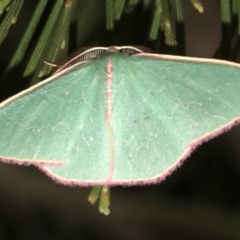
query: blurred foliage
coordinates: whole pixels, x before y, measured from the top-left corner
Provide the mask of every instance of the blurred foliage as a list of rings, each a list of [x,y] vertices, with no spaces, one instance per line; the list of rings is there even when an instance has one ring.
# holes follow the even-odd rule
[[[2,45],[1,52],[5,47],[7,57],[2,64],[0,72],[0,100],[3,100],[12,95],[46,78],[55,71],[54,65],[59,64],[70,53],[80,47],[87,45],[97,46],[104,45],[128,45],[130,44],[147,46],[156,52],[180,55],[185,55],[185,34],[183,5],[187,1],[177,0],[105,0],[105,5],[102,1],[92,0],[90,2],[86,0],[64,0],[52,1],[44,0],[34,1],[31,6],[32,13],[23,17],[23,11],[27,8],[28,0],[0,0],[0,44]],[[239,42],[235,32],[239,31],[238,22],[240,18],[239,1],[235,0],[221,1],[222,31],[222,42],[216,52],[215,57],[224,59],[235,60],[239,47]],[[191,0],[193,12],[196,8],[195,14],[203,14],[204,8],[200,0]],[[22,33],[14,36],[18,42],[9,46],[11,34],[8,36],[9,31],[15,25]],[[21,22],[22,18],[28,19],[24,26]]]
[[[84,195],[79,193],[78,189],[59,186],[54,185],[51,180],[41,179],[44,185],[38,185],[41,174],[34,170],[18,169],[14,166],[0,167],[0,187],[1,195],[0,214],[0,239],[53,239],[50,232],[58,231],[58,239],[75,239],[99,238],[100,234],[107,239],[124,239],[115,235],[123,221],[127,227],[121,228],[121,232],[131,228],[128,238],[135,236],[139,239],[170,239],[196,239],[196,235],[203,239],[240,239],[239,225],[240,207],[240,180],[236,176],[239,172],[220,158],[226,154],[226,159],[230,159],[230,155],[223,151],[224,147],[217,147],[211,142],[207,151],[210,155],[212,162],[206,157],[207,153],[198,152],[205,160],[200,163],[200,156],[198,163],[191,167],[191,163],[186,164],[172,177],[161,185],[161,192],[156,186],[146,187],[143,199],[138,188],[120,189],[121,194],[117,193],[113,194],[115,208],[112,221],[103,220],[96,211],[87,206]],[[187,34],[186,23],[192,19],[185,19],[186,5],[191,4],[190,11],[194,12],[194,16],[205,13],[206,9],[203,0],[109,0],[102,1],[96,0],[59,0],[55,1],[45,0],[32,1],[28,0],[0,0],[0,101],[46,78],[56,70],[54,66],[61,63],[68,54],[83,46],[136,45],[144,45],[156,52],[165,54],[186,55],[186,38]],[[221,40],[214,51],[213,57],[227,60],[236,61],[238,57],[240,45],[240,0],[220,0],[220,7],[216,11],[220,13],[219,25],[221,29]],[[151,227],[147,235],[134,233],[143,231],[146,226]],[[228,146],[236,159],[238,154],[233,146]],[[201,49],[201,39],[197,39],[196,45]],[[206,204],[202,203],[204,196],[211,202]],[[38,235],[33,231],[34,227],[38,226]],[[187,178],[194,169],[197,173]],[[31,204],[35,204],[36,209],[32,212]],[[128,201],[124,195],[124,191],[129,195]],[[24,194],[28,194],[29,199],[25,199]],[[92,233],[85,228],[94,229]],[[158,198],[150,198],[151,194]],[[185,199],[179,201],[179,196]],[[162,228],[159,234],[159,224]],[[32,234],[26,232],[32,229]],[[213,16],[215,9],[211,9]],[[229,133],[228,137],[235,134]],[[82,227],[80,232],[79,223]],[[150,194],[150,189],[154,189]],[[15,209],[14,214],[11,209]]]

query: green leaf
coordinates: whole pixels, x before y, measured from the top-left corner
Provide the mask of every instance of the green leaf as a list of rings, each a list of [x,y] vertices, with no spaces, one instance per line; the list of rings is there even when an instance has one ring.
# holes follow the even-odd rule
[[[9,10],[3,20],[0,25],[0,45],[6,36],[12,24],[15,24],[17,20],[17,18],[21,8],[24,1],[25,0],[12,0],[10,4],[9,5]],[[5,0],[4,2],[4,6],[6,4]]]
[[[57,0],[55,4],[51,13],[47,21],[46,22],[44,29],[34,50],[32,54],[28,64],[24,72],[23,77],[26,77],[30,75],[33,75],[39,63],[43,62],[43,53],[46,48],[46,42],[49,40],[53,30],[53,28],[56,22],[64,2],[63,0]],[[34,78],[31,83],[31,85],[33,85],[39,81],[37,78]]]
[[[105,215],[109,215],[110,213],[110,208],[109,210],[110,202],[110,188],[106,186],[96,186],[98,187],[93,187],[89,195],[88,200],[91,204],[94,204],[99,198],[99,212]]]
[[[193,7],[197,10],[199,11],[197,12],[203,13],[204,11],[204,9],[202,3],[201,4],[200,0],[191,0]]]
[[[102,186],[96,186],[98,187],[93,187],[89,195],[88,200],[91,204],[94,204],[100,197],[101,192],[102,188]]]
[[[9,72],[11,72],[11,69],[16,69],[17,67],[23,60],[26,55],[26,53],[35,30],[38,24],[45,7],[47,3],[47,0],[40,0],[30,20],[27,28],[18,46],[5,71],[0,83],[0,95],[1,97],[6,99],[7,95],[8,97],[11,92],[11,90],[16,80],[13,75],[9,76]],[[12,74],[14,75],[14,71]]]
[[[8,5],[11,1],[12,0],[0,0],[0,14],[2,14],[4,10]]]
[[[114,27],[114,16],[115,12],[114,5],[114,1],[112,0],[105,0],[106,2],[106,26],[107,30],[112,30]]]
[[[51,44],[48,49],[47,55],[45,61],[52,63],[53,63],[57,62],[59,54],[60,54],[62,49],[63,51],[65,47],[62,43],[67,41],[67,37],[69,29],[70,20],[71,16],[72,5],[72,1],[69,0],[62,9],[59,15],[58,19],[55,24],[56,25],[51,43]],[[40,73],[40,77],[45,76],[50,74],[52,70],[52,68],[51,64],[45,64],[42,68]]]
[[[110,188],[106,186],[103,186],[102,189],[100,198],[99,207],[99,212],[104,214],[105,215],[109,215],[110,213],[109,207],[110,205]]]
[[[122,14],[124,8],[125,2],[125,0],[115,0],[115,20],[119,20]]]
[[[159,29],[160,25],[161,16],[162,10],[162,5],[161,0],[156,0],[155,5],[155,9],[153,17],[153,19],[150,30],[149,39],[153,40],[157,39]]]

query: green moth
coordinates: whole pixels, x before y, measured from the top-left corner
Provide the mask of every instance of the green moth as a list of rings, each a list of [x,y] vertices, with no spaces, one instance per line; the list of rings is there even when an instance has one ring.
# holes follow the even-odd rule
[[[0,160],[10,163],[35,165],[56,181],[66,185],[94,186],[133,185],[159,182],[180,165],[198,145],[229,129],[240,121],[240,65],[225,61],[195,58],[171,56],[147,53],[144,48],[130,47],[97,47],[85,51],[78,55],[60,68],[53,76],[34,86],[8,99],[0,104]]]

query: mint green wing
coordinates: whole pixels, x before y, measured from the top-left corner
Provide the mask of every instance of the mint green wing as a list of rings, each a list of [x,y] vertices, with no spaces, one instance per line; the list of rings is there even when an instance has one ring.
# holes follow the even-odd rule
[[[49,79],[17,95],[2,103],[0,107],[0,127],[1,131],[0,140],[0,158],[4,161],[14,162],[20,164],[34,164],[44,169],[45,166],[57,166],[65,171],[62,175],[52,177],[70,180],[75,178],[87,181],[105,180],[109,175],[108,152],[108,139],[105,122],[104,97],[105,70],[92,62],[88,62],[80,65],[71,70],[55,75]],[[97,161],[93,162],[95,158]]]
[[[112,121],[114,136],[115,151],[114,172],[114,183],[125,184],[149,183],[159,181],[181,164],[184,159],[191,153],[196,146],[227,130],[239,121],[240,115],[240,67],[236,64],[223,61],[165,56],[150,54],[133,55],[125,60],[119,60],[114,63],[116,80],[113,116]]]

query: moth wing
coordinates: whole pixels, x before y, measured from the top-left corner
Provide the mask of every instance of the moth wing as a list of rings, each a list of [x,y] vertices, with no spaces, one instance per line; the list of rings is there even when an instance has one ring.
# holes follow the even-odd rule
[[[131,56],[118,67],[118,71],[115,81],[121,82],[116,90],[112,120],[114,135],[115,152],[114,173],[113,184],[131,184],[155,182],[162,179],[179,165],[192,151],[196,146],[225,131],[238,122],[240,117],[240,70],[239,65],[223,61],[165,56],[154,54],[141,54]]]
[[[108,137],[106,128],[104,102],[103,98],[105,91],[105,74],[104,69],[98,66],[101,62],[90,61],[58,74],[39,84],[7,100],[0,105],[0,127],[1,131],[0,140],[0,158],[5,161],[37,165],[46,171],[49,166],[48,174],[60,179],[64,179],[71,182],[71,179],[80,179],[83,181],[92,181],[103,180],[107,178],[109,174],[109,160]]]

